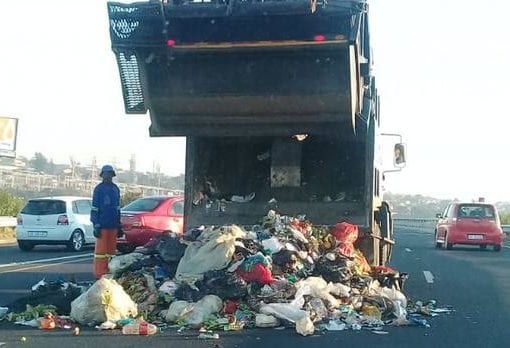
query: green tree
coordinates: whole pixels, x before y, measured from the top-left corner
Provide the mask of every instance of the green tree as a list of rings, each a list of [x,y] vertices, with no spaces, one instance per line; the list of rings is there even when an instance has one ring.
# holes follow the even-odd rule
[[[4,190],[0,190],[0,216],[16,216],[20,212],[23,207],[24,203],[23,199],[19,197],[13,195]]]
[[[40,152],[36,152],[33,157],[30,161],[29,163],[32,168],[39,172],[46,172],[48,168],[49,164],[49,162],[47,158],[41,153]]]
[[[501,213],[500,216],[501,224],[506,225],[510,224],[510,213]]]
[[[126,191],[121,197],[121,207],[123,207],[142,196],[142,192],[132,191]]]

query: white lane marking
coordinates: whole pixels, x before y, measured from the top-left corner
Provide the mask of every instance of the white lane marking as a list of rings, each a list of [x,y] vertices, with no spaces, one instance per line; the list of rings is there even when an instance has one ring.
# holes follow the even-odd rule
[[[22,268],[16,268],[4,271],[0,270],[0,274],[4,274],[9,273],[18,272],[36,269],[53,267],[65,264],[75,263],[82,260],[69,260],[71,261],[66,261],[58,263],[31,266]]]
[[[408,248],[405,248],[405,251],[408,252],[412,252],[412,249]]]
[[[429,271],[423,271],[424,276],[427,282],[427,283],[431,284],[434,283],[434,278],[433,274]]]
[[[502,247],[510,249],[510,246],[504,246]]]
[[[86,253],[88,254],[84,254],[68,256],[53,258],[34,260],[29,261],[15,262],[7,264],[0,264],[0,268],[3,268],[17,266],[29,265],[33,264],[50,262],[64,260],[81,258],[93,256],[93,253]]]

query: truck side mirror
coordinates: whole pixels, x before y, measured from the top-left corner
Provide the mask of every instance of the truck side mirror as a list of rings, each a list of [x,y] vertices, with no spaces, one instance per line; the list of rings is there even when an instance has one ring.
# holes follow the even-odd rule
[[[442,218],[442,214],[441,213],[437,213],[436,216],[436,218],[441,219]]]
[[[406,166],[406,145],[402,143],[396,143],[394,147],[394,166],[400,168],[402,168]]]

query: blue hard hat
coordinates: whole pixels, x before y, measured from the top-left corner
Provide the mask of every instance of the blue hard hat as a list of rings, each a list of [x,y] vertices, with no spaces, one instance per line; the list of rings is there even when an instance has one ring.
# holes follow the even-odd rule
[[[101,170],[100,176],[102,177],[104,173],[110,172],[114,175],[112,176],[116,176],[116,174],[112,166],[110,165],[104,165]]]

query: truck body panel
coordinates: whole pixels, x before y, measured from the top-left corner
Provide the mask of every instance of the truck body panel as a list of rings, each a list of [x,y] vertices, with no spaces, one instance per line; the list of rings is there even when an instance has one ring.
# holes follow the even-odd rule
[[[304,1],[299,0],[263,1],[214,0],[210,2],[188,1],[153,1],[128,4],[108,3],[112,47],[118,62],[126,113],[151,113],[150,136],[186,136],[185,224],[187,228],[202,225],[255,225],[271,208],[288,215],[304,214],[315,224],[332,225],[339,221],[347,221],[359,225],[362,233],[357,243],[372,264],[383,264],[390,258],[392,241],[390,207],[382,201],[381,184],[382,169],[378,160],[379,98],[373,73],[368,22],[368,6],[365,0]]]

